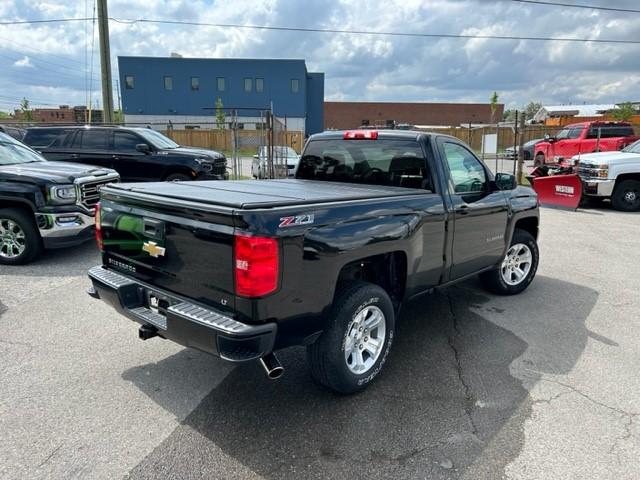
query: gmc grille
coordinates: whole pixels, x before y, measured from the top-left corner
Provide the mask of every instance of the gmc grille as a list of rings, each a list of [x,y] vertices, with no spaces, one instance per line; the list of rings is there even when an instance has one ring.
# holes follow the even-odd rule
[[[94,181],[83,183],[79,185],[79,192],[80,190],[79,201],[81,205],[89,209],[93,209],[98,202],[100,197],[99,191],[101,187],[109,183],[112,183],[118,180],[111,179],[107,179],[109,180]]]

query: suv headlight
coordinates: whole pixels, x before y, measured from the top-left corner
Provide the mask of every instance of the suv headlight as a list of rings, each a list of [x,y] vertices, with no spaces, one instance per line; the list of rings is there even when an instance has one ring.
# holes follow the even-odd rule
[[[213,168],[213,162],[211,159],[205,158],[195,158],[194,161],[199,164],[202,170],[202,171],[207,172],[211,171]]]
[[[53,203],[62,204],[70,204],[76,202],[77,196],[76,189],[74,185],[62,185],[51,187],[50,192],[50,198]]]

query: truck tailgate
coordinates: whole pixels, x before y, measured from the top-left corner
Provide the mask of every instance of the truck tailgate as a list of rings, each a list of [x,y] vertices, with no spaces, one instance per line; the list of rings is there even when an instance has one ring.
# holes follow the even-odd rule
[[[233,243],[233,220],[232,215],[194,216],[163,206],[161,198],[156,205],[129,202],[122,198],[114,200],[104,196],[101,201],[100,220],[103,243],[103,263],[110,268],[143,281],[150,285],[182,295],[212,306],[222,311],[234,310]]]

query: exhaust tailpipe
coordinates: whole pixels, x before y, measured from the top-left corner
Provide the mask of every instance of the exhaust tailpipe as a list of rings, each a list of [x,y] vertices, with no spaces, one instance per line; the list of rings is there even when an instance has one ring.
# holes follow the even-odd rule
[[[284,372],[284,369],[280,363],[274,353],[270,353],[259,359],[261,365],[264,369],[268,378],[272,380],[275,380],[281,377]]]

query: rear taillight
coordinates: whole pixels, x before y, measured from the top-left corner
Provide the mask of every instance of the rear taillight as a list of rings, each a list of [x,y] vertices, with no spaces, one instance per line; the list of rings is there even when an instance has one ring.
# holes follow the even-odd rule
[[[100,203],[97,203],[95,207],[95,236],[97,245],[99,250],[103,251],[103,241],[101,225],[101,214]]]
[[[236,234],[234,238],[235,262],[235,283],[237,295],[250,298],[263,296],[275,291],[278,285],[279,269],[279,254],[278,243],[276,239]]]
[[[352,139],[370,139],[374,140],[378,138],[378,130],[353,130],[351,131],[344,131],[343,139],[347,140]]]

